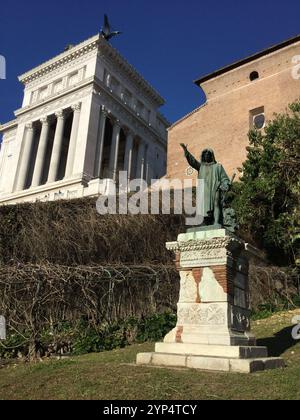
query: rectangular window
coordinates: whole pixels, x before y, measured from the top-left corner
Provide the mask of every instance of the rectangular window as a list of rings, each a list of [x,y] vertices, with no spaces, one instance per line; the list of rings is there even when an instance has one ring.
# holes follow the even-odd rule
[[[110,87],[112,92],[117,93],[120,83],[114,78],[113,77],[111,78]]]
[[[48,86],[46,87],[44,87],[39,90],[38,96],[38,100],[42,100],[46,98],[48,94]]]
[[[53,86],[53,94],[56,94],[63,90],[63,83],[62,79],[60,80],[55,82]]]
[[[144,108],[144,104],[142,102],[138,101],[137,104],[136,111],[138,115],[138,116],[142,116],[143,114]]]
[[[150,123],[151,117],[151,111],[148,109],[146,109],[146,111],[145,118],[147,123]]]
[[[79,79],[78,74],[78,72],[76,72],[72,73],[69,77],[68,84],[68,86],[73,86],[78,83]]]
[[[31,98],[30,102],[31,104],[35,103],[38,99],[38,91],[33,91],[31,94]]]
[[[131,106],[132,104],[132,95],[126,88],[125,91],[122,92],[121,97],[122,100],[126,105]]]

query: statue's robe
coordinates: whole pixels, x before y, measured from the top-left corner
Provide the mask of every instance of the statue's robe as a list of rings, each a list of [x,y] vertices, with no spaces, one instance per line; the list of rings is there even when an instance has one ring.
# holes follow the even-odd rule
[[[227,191],[230,184],[230,180],[225,171],[222,165],[216,162],[213,151],[209,149],[213,156],[213,162],[208,164],[208,163],[197,161],[188,151],[184,152],[188,162],[191,167],[198,171],[198,179],[204,180],[204,202],[201,206],[203,213],[202,215],[205,217],[211,217],[215,210],[215,206],[220,206],[220,191]]]

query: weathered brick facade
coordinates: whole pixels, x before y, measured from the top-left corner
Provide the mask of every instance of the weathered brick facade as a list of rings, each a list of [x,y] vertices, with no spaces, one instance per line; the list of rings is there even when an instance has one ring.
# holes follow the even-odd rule
[[[288,105],[300,97],[300,70],[299,66],[300,60],[300,36],[258,54],[201,79],[196,82],[205,92],[207,100],[205,104],[173,125],[169,130],[168,149],[168,177],[182,179],[196,176],[195,170],[193,175],[187,175],[190,171],[179,144],[182,142],[188,145],[191,152],[198,157],[203,149],[209,147],[214,149],[217,161],[221,162],[230,176],[242,165],[247,156],[248,136],[249,129],[253,126],[253,116],[264,113],[266,121],[272,119],[275,113],[284,112]],[[252,81],[249,79],[256,76],[253,72],[257,72],[259,77]]]

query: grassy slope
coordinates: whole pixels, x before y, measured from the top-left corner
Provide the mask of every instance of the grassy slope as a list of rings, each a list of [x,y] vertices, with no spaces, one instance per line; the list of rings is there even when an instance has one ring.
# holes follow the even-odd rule
[[[291,320],[295,314],[300,314],[300,310],[278,314],[266,320],[253,322],[253,329],[259,340],[259,345],[268,345],[271,355],[283,355],[287,363],[287,368],[283,370],[268,371],[251,375],[192,371],[190,370],[150,368],[133,366],[137,352],[153,351],[154,344],[135,345],[125,349],[99,354],[95,354],[72,358],[61,361],[39,363],[34,365],[23,365],[4,367],[0,370],[0,399],[137,399],[193,399],[197,400],[208,399],[300,399],[300,342],[296,342],[291,339]]]

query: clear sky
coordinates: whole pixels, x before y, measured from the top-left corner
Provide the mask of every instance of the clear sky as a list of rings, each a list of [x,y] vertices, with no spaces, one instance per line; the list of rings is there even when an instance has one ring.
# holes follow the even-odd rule
[[[201,104],[205,100],[201,90],[192,83],[194,79],[300,33],[300,0],[253,0],[249,1],[235,0],[217,0],[213,1],[191,0],[59,0],[44,1],[40,0],[14,1],[1,1],[0,18],[0,54],[7,58],[7,80],[0,80],[0,122],[4,123],[13,117],[13,111],[21,106],[22,94],[22,85],[17,81],[17,76],[61,52],[67,44],[75,44],[99,32],[102,25],[104,12],[108,14],[115,29],[123,31],[122,35],[111,42],[127,59],[161,94],[166,100],[166,104],[161,110],[172,123]]]

